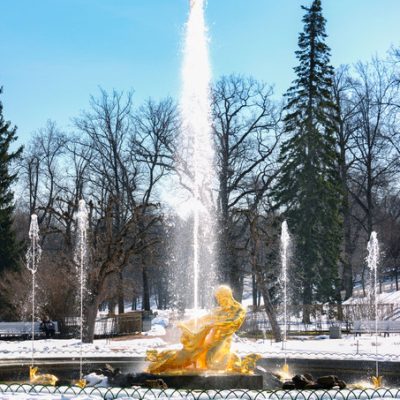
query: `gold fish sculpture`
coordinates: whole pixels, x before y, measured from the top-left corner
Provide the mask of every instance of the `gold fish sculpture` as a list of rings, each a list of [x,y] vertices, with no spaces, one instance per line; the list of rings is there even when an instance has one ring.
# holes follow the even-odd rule
[[[260,356],[256,354],[250,354],[242,359],[235,353],[231,352],[232,336],[241,326],[245,318],[246,312],[243,306],[233,298],[232,290],[227,286],[218,286],[215,292],[215,296],[218,306],[208,314],[200,318],[178,324],[182,332],[180,340],[183,349],[177,350],[167,350],[163,351],[149,350],[145,357],[150,363],[147,369],[148,373],[157,374],[165,373],[172,374],[203,373],[207,371],[247,374],[253,374],[256,363]]]
[[[372,376],[371,379],[373,386],[376,389],[378,389],[382,387],[382,381],[383,377],[381,376]]]
[[[35,367],[31,366],[30,369],[30,383],[34,384],[45,385],[51,385],[53,386],[57,383],[58,379],[55,375],[49,374],[39,374],[38,371],[38,367]]]

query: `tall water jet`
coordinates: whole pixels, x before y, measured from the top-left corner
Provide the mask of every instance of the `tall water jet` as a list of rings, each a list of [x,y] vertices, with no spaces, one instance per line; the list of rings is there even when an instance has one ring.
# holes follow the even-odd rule
[[[286,354],[287,330],[287,312],[288,292],[287,288],[288,278],[288,262],[290,239],[287,222],[283,221],[281,229],[280,245],[281,267],[281,276],[280,278],[283,285],[283,303],[284,309],[283,316],[284,314],[283,335],[282,348],[285,352],[285,360],[283,368],[284,372],[288,373],[288,368]]]
[[[193,278],[193,306],[196,311],[207,303],[211,303],[212,288],[215,284],[215,268],[216,264],[215,245],[216,217],[212,191],[218,181],[215,172],[215,154],[212,137],[211,118],[210,83],[211,75],[208,52],[207,30],[204,17],[204,0],[191,0],[190,5],[190,11],[185,34],[182,74],[182,90],[180,102],[180,109],[182,125],[178,148],[177,161],[180,169],[186,171],[181,177],[184,188],[188,188],[189,196],[185,202],[191,213],[190,234],[191,240],[188,259],[191,259]],[[208,302],[203,297],[201,305],[200,294],[208,293]],[[204,288],[208,287],[207,292],[200,287],[200,282],[204,282]]]
[[[79,385],[84,387],[83,374],[83,340],[84,318],[84,299],[86,288],[86,283],[87,275],[86,271],[87,263],[87,239],[88,217],[88,213],[85,202],[82,198],[79,202],[78,210],[76,214],[76,236],[75,259],[76,265],[78,266],[80,297],[80,358]]]
[[[380,260],[379,243],[377,238],[377,234],[374,230],[371,234],[370,239],[367,246],[368,253],[366,261],[370,272],[369,296],[370,304],[372,310],[372,314],[375,322],[375,336],[376,358],[376,373],[375,377],[372,377],[373,382],[376,387],[381,386],[381,378],[379,375],[378,352],[378,313],[377,278],[377,270]]]
[[[35,305],[35,297],[36,275],[38,267],[41,257],[42,250],[40,244],[39,229],[38,222],[36,214],[32,214],[31,219],[29,233],[30,244],[26,254],[26,265],[27,269],[31,272],[32,278],[32,299],[31,340],[31,368],[33,368],[34,362],[34,341]]]

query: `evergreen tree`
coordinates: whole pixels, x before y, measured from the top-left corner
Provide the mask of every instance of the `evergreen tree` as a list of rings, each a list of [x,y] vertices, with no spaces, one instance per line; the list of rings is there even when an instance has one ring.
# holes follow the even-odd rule
[[[4,120],[3,113],[3,106],[0,101],[0,275],[6,270],[16,269],[18,264],[19,252],[20,249],[16,241],[15,234],[12,228],[14,207],[14,198],[11,186],[16,179],[16,174],[10,173],[10,165],[15,159],[19,157],[22,151],[22,146],[15,151],[10,151],[11,144],[16,141],[16,126],[12,127],[10,122]],[[2,88],[0,88],[0,95],[2,92]]]
[[[299,36],[299,50],[295,52],[300,64],[295,69],[297,77],[287,92],[287,104],[285,108],[284,131],[289,137],[282,145],[280,153],[281,172],[274,190],[274,196],[278,204],[286,209],[285,213],[296,241],[295,250],[295,269],[300,281],[298,287],[304,305],[312,304],[315,300],[322,301],[330,301],[337,299],[338,267],[341,238],[341,225],[339,209],[341,200],[340,183],[337,171],[337,156],[334,133],[337,125],[337,112],[332,96],[332,87],[333,69],[330,65],[330,49],[325,43],[325,20],[322,14],[321,0],[313,0],[311,7],[302,7],[306,12],[303,18],[304,30]],[[304,322],[309,321],[309,311],[305,306],[303,314]]]

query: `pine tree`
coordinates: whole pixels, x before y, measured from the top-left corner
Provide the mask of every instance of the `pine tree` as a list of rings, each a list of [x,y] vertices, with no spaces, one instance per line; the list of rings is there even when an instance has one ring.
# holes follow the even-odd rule
[[[19,254],[19,247],[16,241],[15,234],[12,228],[14,207],[14,198],[11,186],[16,181],[16,174],[10,173],[10,164],[19,157],[22,151],[22,146],[15,151],[10,151],[11,144],[16,141],[16,126],[12,127],[10,122],[4,120],[3,113],[3,106],[0,101],[0,275],[6,270],[16,269],[18,264]],[[2,92],[2,88],[0,88],[0,95]]]
[[[330,65],[330,49],[325,43],[325,23],[320,0],[313,0],[311,7],[302,7],[306,12],[303,18],[304,30],[299,36],[299,50],[295,52],[300,64],[295,69],[297,77],[287,92],[287,104],[285,108],[284,131],[288,138],[282,145],[280,153],[281,172],[274,191],[274,196],[278,204],[286,208],[285,215],[296,237],[295,254],[296,273],[299,278],[299,289],[302,303],[307,306],[315,301],[330,301],[337,299],[338,263],[340,248],[340,215],[339,210],[341,198],[339,177],[337,171],[337,156],[334,133],[337,125],[337,111],[332,98],[332,87],[333,69]],[[308,308],[304,308],[303,318],[306,323],[309,319]]]

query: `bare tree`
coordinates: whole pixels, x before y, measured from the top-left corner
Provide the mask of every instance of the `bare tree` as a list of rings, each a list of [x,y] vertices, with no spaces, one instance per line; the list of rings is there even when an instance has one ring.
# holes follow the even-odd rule
[[[88,195],[92,200],[91,208],[92,212],[92,217],[96,222],[93,227],[93,232],[97,233],[104,229],[108,231],[109,252],[113,253],[114,248],[121,239],[121,235],[126,235],[125,226],[132,218],[132,212],[136,206],[136,201],[134,197],[136,186],[137,171],[136,167],[129,158],[128,145],[131,132],[132,106],[132,93],[127,93],[126,97],[121,93],[114,91],[110,94],[101,89],[100,98],[91,97],[90,104],[90,111],[84,112],[80,117],[75,119],[75,125],[83,135],[81,146],[86,148],[91,161],[88,165]],[[113,271],[118,277],[118,303],[119,313],[124,312],[123,279],[123,268],[118,267]],[[107,219],[108,226],[104,227],[103,221]]]
[[[280,328],[277,319],[275,307],[272,300],[271,289],[276,282],[271,278],[275,272],[270,260],[267,259],[267,252],[273,252],[276,245],[276,236],[274,241],[274,236],[271,222],[258,210],[247,213],[250,228],[249,245],[250,249],[249,253],[252,270],[255,275],[257,284],[263,298],[264,308],[270,322],[273,336],[276,342],[282,341],[282,337]],[[270,229],[270,233],[266,231],[266,227]],[[273,220],[273,215],[271,212],[270,216]]]
[[[63,157],[68,139],[66,135],[59,129],[54,121],[48,121],[45,127],[35,133],[23,157],[20,162],[20,174],[24,186],[23,193],[29,200],[28,208],[30,214],[34,213],[38,213],[39,220],[43,233],[43,238],[54,230],[54,217],[55,201],[62,191],[64,186],[63,171]]]
[[[391,112],[391,108],[396,92],[390,72],[382,61],[375,59],[369,64],[358,63],[356,67],[357,76],[351,80],[351,100],[356,108],[354,119],[355,126],[351,150],[354,161],[352,165],[350,179],[350,191],[354,199],[363,212],[363,218],[358,220],[368,237],[374,228],[374,200],[379,197],[379,190],[397,174],[399,165],[398,158],[388,138],[390,131],[388,124]]]
[[[346,292],[346,298],[351,297],[353,288],[353,272],[351,259],[355,249],[356,240],[354,240],[359,231],[359,225],[353,223],[352,212],[352,202],[350,197],[349,184],[349,178],[350,170],[354,162],[354,158],[352,150],[353,142],[353,136],[357,128],[355,121],[355,116],[357,111],[358,103],[351,100],[350,96],[351,90],[351,85],[350,68],[347,66],[340,66],[335,72],[333,83],[333,95],[338,111],[338,125],[336,131],[336,137],[338,148],[338,166],[343,195],[342,200],[343,230],[343,241],[341,255],[340,259],[341,267],[339,272],[342,280],[342,287]]]
[[[130,157],[136,162],[143,182],[146,182],[138,189],[141,195],[140,202],[144,205],[150,205],[152,201],[157,201],[156,188],[163,178],[169,175],[173,171],[174,139],[179,128],[177,109],[175,104],[171,98],[167,98],[157,103],[150,99],[134,114],[134,130],[131,140],[131,150]],[[148,254],[142,254],[142,267],[143,297],[142,302],[144,310],[150,310],[150,290],[147,264],[149,260],[154,260],[154,256],[155,248]],[[161,243],[161,239],[157,242]]]
[[[161,216],[157,199],[157,187],[161,182],[161,178],[170,171],[172,157],[169,153],[169,142],[174,132],[175,117],[175,106],[170,99],[157,103],[149,101],[135,113],[132,109],[132,93],[124,95],[115,91],[110,95],[102,90],[99,99],[91,98],[91,110],[74,121],[82,136],[80,145],[89,150],[91,161],[88,166],[88,183],[86,196],[92,199],[90,203],[90,243],[92,247],[91,269],[89,276],[91,298],[88,302],[87,312],[88,324],[91,329],[87,338],[91,340],[93,336],[94,319],[101,299],[105,297],[106,284],[108,280],[117,278],[118,306],[120,313],[124,311],[124,271],[130,264],[139,262],[142,273],[142,279],[145,309],[149,309],[149,291],[145,255],[160,242],[156,227],[160,222]]]
[[[237,298],[241,299],[243,287],[243,279],[244,271],[236,254],[235,245],[237,239],[245,227],[239,228],[241,219],[235,221],[235,209],[248,208],[248,203],[256,204],[268,191],[271,179],[276,173],[275,153],[279,139],[279,128],[280,110],[272,100],[272,88],[253,79],[232,75],[223,78],[218,81],[213,89],[213,101],[212,108],[217,151],[219,174],[219,185],[218,202],[221,231],[221,246],[220,250],[221,270],[223,279],[229,283],[233,289]]]
[[[385,61],[374,59],[370,64],[357,63],[355,70],[356,75],[349,80],[349,101],[354,110],[352,117],[353,128],[351,134],[351,145],[348,147],[353,160],[348,173],[347,186],[349,192],[354,203],[352,217],[361,228],[364,238],[364,247],[371,233],[377,226],[378,204],[382,197],[383,190],[396,176],[399,170],[398,156],[393,145],[394,139],[392,127],[393,119],[393,106],[397,98],[397,90],[393,77],[393,72]],[[362,276],[365,272],[365,263],[363,263]]]
[[[380,233],[380,241],[382,242],[383,258],[382,272],[394,280],[396,291],[400,290],[400,286],[399,282],[400,278],[400,244],[399,240],[400,232],[400,205],[398,188],[397,190],[392,187],[388,187],[386,195],[379,205],[379,221],[378,225]]]

